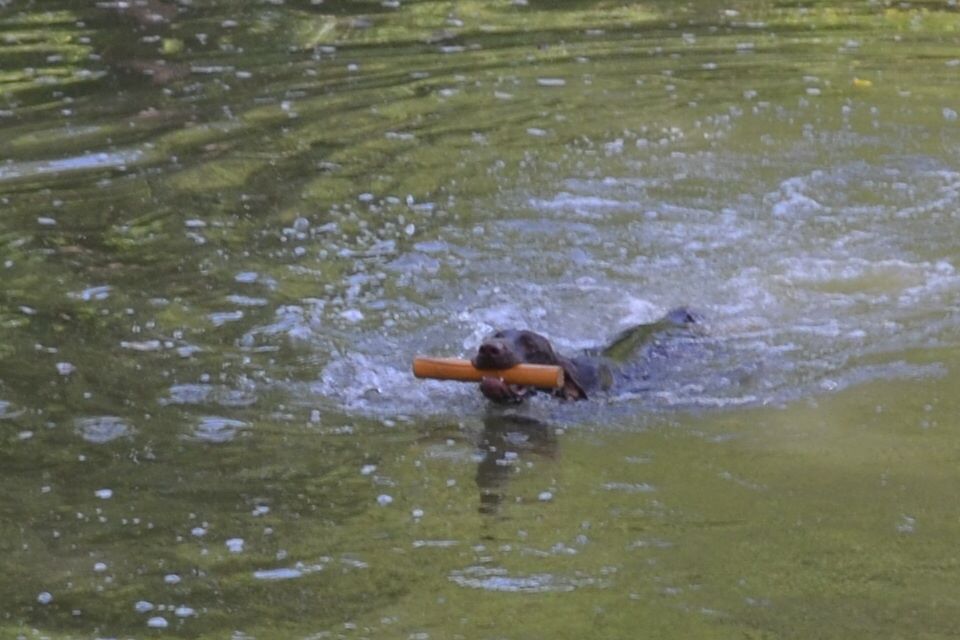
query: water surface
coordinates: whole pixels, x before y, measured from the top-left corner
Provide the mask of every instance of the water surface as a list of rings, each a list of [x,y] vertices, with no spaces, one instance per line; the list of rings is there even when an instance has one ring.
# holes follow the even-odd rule
[[[560,637],[954,637],[958,630],[955,399],[960,351],[958,110],[958,15],[952,3],[813,3],[397,2],[0,2],[0,487],[0,637]],[[649,380],[625,393],[571,406],[539,399],[517,410],[490,409],[471,385],[413,381],[408,367],[413,354],[465,355],[494,327],[525,326],[546,334],[566,353],[599,346],[628,325],[652,321],[681,304],[705,317],[696,345],[673,344]]]

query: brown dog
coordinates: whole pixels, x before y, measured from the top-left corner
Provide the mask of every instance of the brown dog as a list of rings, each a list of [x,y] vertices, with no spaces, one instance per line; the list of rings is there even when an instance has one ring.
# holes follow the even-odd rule
[[[513,329],[498,331],[484,339],[472,360],[473,366],[483,369],[503,369],[522,363],[562,366],[564,373],[564,386],[558,389],[539,389],[518,385],[509,385],[499,378],[489,377],[483,379],[479,387],[484,396],[497,403],[518,403],[539,390],[565,400],[584,400],[595,392],[610,389],[618,370],[618,365],[656,341],[655,337],[668,330],[699,323],[699,316],[682,307],[671,311],[661,320],[655,323],[635,326],[621,333],[606,348],[570,358],[558,354],[546,337],[532,331]]]

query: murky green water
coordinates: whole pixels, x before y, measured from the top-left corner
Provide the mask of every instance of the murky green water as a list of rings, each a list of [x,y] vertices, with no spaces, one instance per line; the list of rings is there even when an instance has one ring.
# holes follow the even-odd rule
[[[960,381],[960,97],[960,16],[954,3],[596,2],[282,2],[0,1],[0,637],[421,638],[945,638],[960,635],[957,386]],[[407,370],[413,354],[466,355],[493,326],[526,326],[548,334],[564,352],[591,346],[683,303],[707,318],[696,349],[678,348],[631,392],[571,406],[541,401],[507,412],[489,409],[470,385],[414,381]]]

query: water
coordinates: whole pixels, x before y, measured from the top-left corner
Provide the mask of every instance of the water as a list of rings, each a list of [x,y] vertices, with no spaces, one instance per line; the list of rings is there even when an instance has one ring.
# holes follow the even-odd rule
[[[953,637],[960,609],[952,588],[957,530],[954,424],[960,333],[958,105],[957,15],[951,3],[688,4],[340,2],[27,4],[0,1],[0,481],[0,637],[543,637]],[[679,304],[703,314],[702,336],[670,344],[653,377],[628,392],[571,405],[540,398],[519,409],[490,409],[472,385],[415,381],[408,370],[414,354],[465,355],[494,327],[524,326],[548,335],[563,353],[599,346],[630,325],[654,320]]]

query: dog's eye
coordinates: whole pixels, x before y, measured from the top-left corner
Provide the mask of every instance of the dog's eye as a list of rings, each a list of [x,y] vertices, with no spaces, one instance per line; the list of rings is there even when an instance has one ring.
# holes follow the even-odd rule
[[[503,339],[505,334],[501,331],[496,331],[498,332],[493,333],[491,337],[495,339]]]

